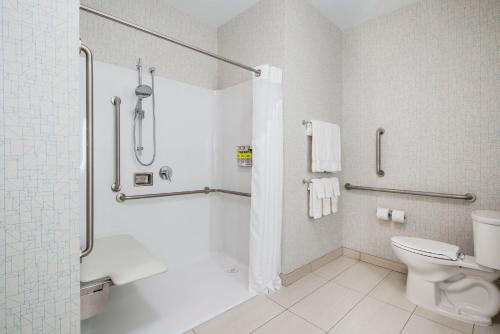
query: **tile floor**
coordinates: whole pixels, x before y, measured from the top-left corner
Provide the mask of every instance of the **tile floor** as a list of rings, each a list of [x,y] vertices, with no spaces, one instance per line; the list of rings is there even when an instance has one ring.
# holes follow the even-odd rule
[[[500,334],[500,321],[491,327],[475,326],[441,316],[422,309],[409,302],[404,296],[406,275],[346,257],[340,257],[291,285],[268,297],[257,296],[198,326],[186,334],[244,334],[248,333],[263,334],[356,334],[360,333],[381,334],[492,334]]]

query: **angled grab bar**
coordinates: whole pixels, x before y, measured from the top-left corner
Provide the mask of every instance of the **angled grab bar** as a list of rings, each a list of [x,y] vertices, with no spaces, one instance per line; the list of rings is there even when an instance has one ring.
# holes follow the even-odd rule
[[[114,105],[115,115],[114,126],[115,124],[115,180],[111,187],[113,192],[118,192],[121,190],[120,177],[120,119],[120,111],[121,99],[117,96],[113,96],[110,102]]]
[[[383,177],[385,174],[381,167],[381,135],[383,135],[385,131],[383,128],[378,128],[376,132],[376,172],[378,176]]]
[[[85,53],[86,63],[86,69],[85,73],[86,77],[86,125],[85,123],[86,131],[86,243],[85,247],[80,254],[80,260],[84,257],[90,254],[93,248],[94,234],[94,185],[93,140],[93,110],[93,56],[91,51],[88,47],[81,43],[80,48],[80,53]]]

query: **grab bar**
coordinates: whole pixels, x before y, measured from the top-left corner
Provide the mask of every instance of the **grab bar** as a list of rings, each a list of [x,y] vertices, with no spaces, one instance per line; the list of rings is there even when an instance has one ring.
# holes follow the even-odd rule
[[[114,105],[115,115],[115,119],[114,123],[115,127],[115,180],[111,187],[113,192],[118,192],[121,190],[120,177],[120,111],[121,99],[117,96],[113,96],[110,102]]]
[[[361,190],[370,191],[391,193],[412,195],[419,196],[424,196],[441,198],[456,199],[464,200],[472,202],[476,201],[476,195],[471,193],[467,193],[462,195],[458,194],[453,194],[433,192],[406,190],[397,189],[383,188],[370,187],[351,185],[350,183],[346,183],[344,187],[347,190]]]
[[[128,200],[132,200],[152,198],[165,197],[186,195],[195,194],[206,194],[218,192],[223,193],[231,194],[246,197],[251,197],[251,194],[249,193],[235,191],[220,189],[212,189],[208,187],[204,187],[206,188],[200,190],[184,191],[179,192],[159,193],[154,194],[132,195],[127,195],[123,193],[117,194],[116,199],[120,203],[124,202]]]
[[[86,69],[85,73],[86,77],[86,154],[86,243],[85,247],[80,254],[80,259],[90,254],[93,248],[94,234],[94,182],[93,143],[93,60],[93,56],[91,51],[88,47],[81,43],[80,48],[80,54],[82,51],[85,55],[86,61]]]
[[[381,135],[383,135],[385,131],[383,128],[378,128],[376,132],[376,172],[378,176],[383,177],[385,174],[381,167]]]

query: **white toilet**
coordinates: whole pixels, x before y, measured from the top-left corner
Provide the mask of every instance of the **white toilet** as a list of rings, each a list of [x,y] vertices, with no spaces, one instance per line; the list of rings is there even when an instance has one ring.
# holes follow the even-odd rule
[[[481,325],[490,325],[492,317],[500,311],[500,292],[498,288],[493,282],[500,277],[500,212],[494,211],[481,210],[472,212],[474,239],[475,257],[462,254],[458,246],[432,240],[397,236],[392,238],[392,247],[398,258],[408,266],[408,274],[406,296],[411,302],[430,310],[460,320]]]

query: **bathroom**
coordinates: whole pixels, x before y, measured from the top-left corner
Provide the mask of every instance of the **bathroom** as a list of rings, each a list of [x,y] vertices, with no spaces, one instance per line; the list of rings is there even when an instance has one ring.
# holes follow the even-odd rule
[[[107,0],[3,1],[1,5],[0,166],[0,309],[0,333],[164,334],[285,333],[289,334],[354,333],[500,333],[500,151],[500,0],[219,0]]]

